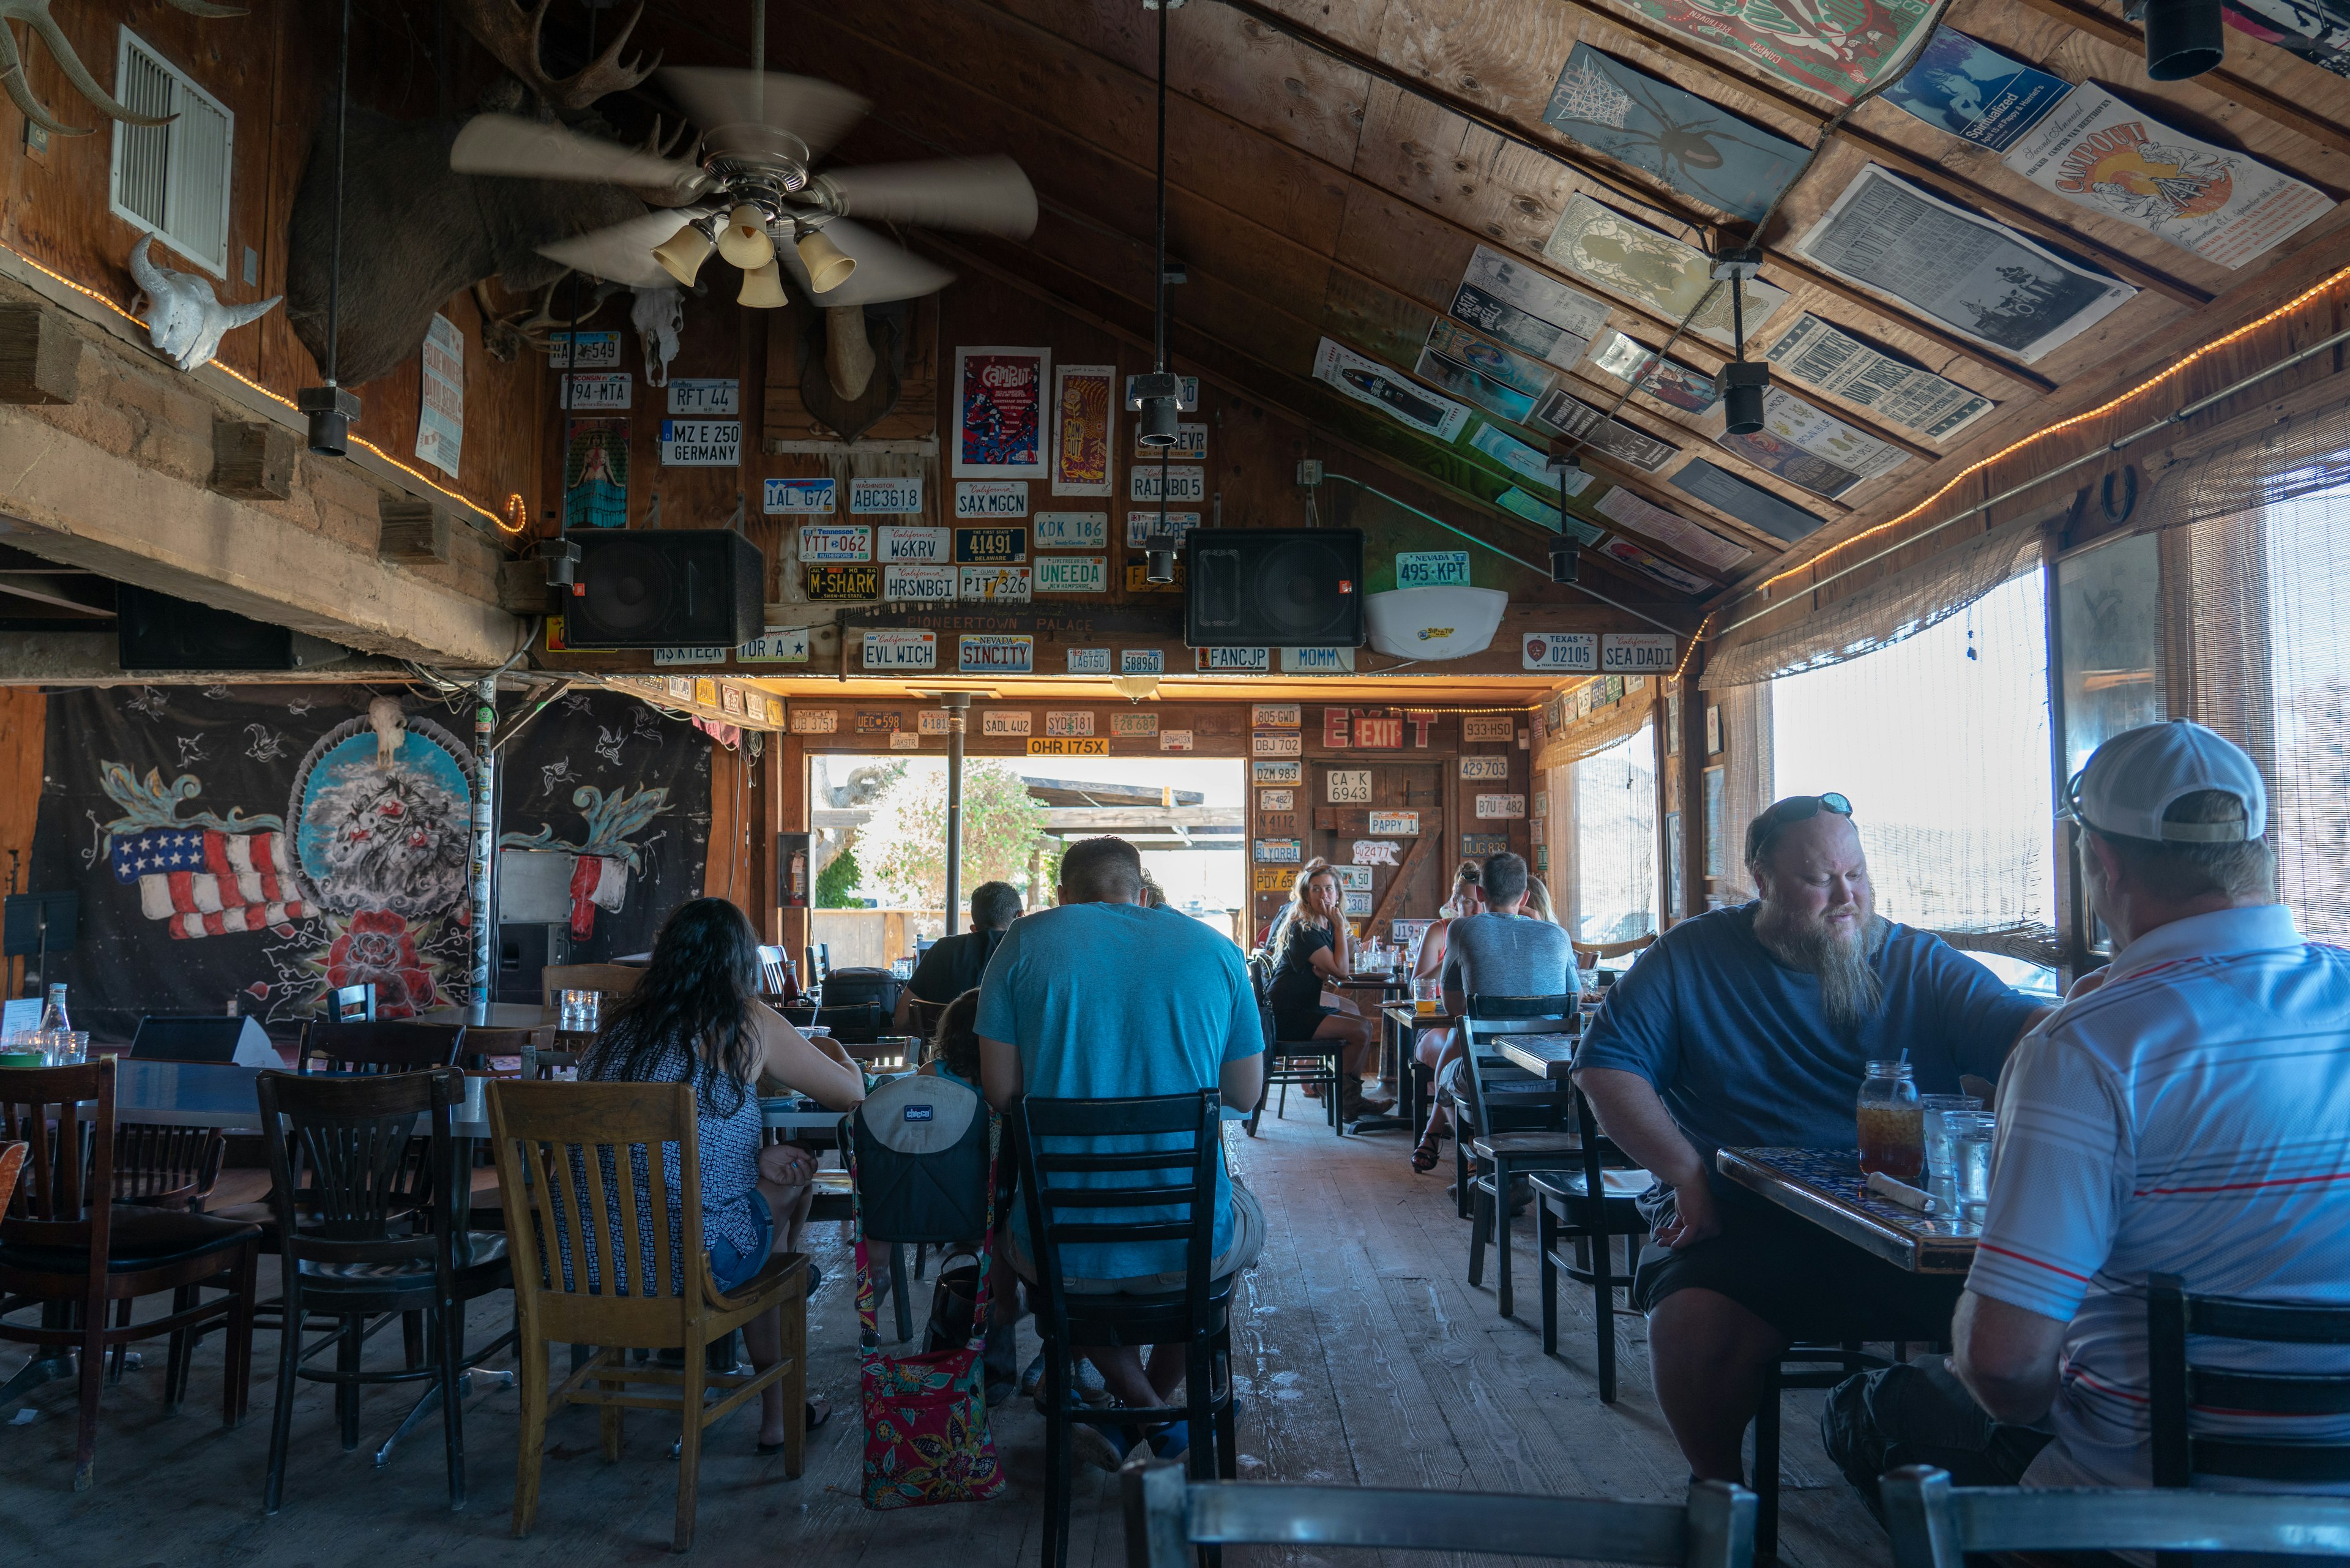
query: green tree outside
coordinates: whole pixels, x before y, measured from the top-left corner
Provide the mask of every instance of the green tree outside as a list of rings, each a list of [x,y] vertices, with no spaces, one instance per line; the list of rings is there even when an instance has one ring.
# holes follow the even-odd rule
[[[851,840],[818,874],[814,891],[815,906],[823,909],[859,908],[861,901],[851,896],[861,881],[861,871]]]
[[[873,814],[859,836],[872,863],[865,877],[868,886],[899,907],[942,909],[945,897],[946,781],[942,771],[924,771],[899,777],[875,801]],[[1029,888],[1032,854],[1044,849],[1045,888],[1051,887],[1057,872],[1059,842],[1044,838],[1047,810],[1028,794],[1024,780],[1014,771],[994,761],[967,762],[963,773],[961,888],[965,897],[983,881],[1003,880],[1028,889],[1028,906],[1036,905],[1035,888]]]

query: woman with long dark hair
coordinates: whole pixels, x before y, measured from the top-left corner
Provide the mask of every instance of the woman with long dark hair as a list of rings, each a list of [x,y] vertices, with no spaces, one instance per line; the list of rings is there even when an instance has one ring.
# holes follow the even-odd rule
[[[814,1043],[758,1000],[760,969],[756,934],[741,909],[723,899],[704,897],[684,904],[662,925],[642,981],[614,1005],[582,1064],[582,1077],[608,1081],[691,1084],[695,1088],[704,1246],[718,1290],[731,1293],[756,1273],[774,1251],[795,1251],[810,1199],[816,1158],[808,1150],[787,1143],[762,1148],[761,1094],[790,1091],[811,1096],[828,1109],[847,1111],[863,1099],[863,1074],[830,1039]],[[764,1369],[781,1358],[781,1322],[772,1312],[743,1326],[744,1341],[754,1366]],[[785,1428],[781,1384],[763,1393],[762,1452],[783,1441]],[[680,1155],[674,1144],[662,1150],[672,1232],[682,1223]],[[812,1405],[811,1426],[822,1418]]]

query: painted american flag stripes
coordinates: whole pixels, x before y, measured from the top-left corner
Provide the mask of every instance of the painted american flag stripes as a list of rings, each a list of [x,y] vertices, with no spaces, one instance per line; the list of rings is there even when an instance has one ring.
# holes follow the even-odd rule
[[[210,828],[153,828],[113,839],[110,858],[117,881],[138,886],[142,915],[161,921],[173,938],[195,938],[261,929],[307,918],[314,910],[296,897],[300,889],[293,875],[292,850],[282,832],[225,833]]]

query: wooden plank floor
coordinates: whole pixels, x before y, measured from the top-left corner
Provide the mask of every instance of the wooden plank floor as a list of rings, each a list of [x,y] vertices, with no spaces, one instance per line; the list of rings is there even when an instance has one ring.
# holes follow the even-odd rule
[[[1687,1474],[1650,1396],[1641,1321],[1620,1319],[1622,1396],[1612,1408],[1596,1399],[1587,1295],[1563,1298],[1561,1355],[1541,1355],[1529,1220],[1518,1224],[1519,1321],[1497,1316],[1491,1289],[1465,1285],[1466,1231],[1445,1195],[1450,1163],[1415,1178],[1399,1134],[1334,1141],[1311,1104],[1292,1100],[1289,1117],[1252,1141],[1230,1130],[1234,1168],[1262,1198],[1271,1231],[1264,1261],[1243,1280],[1234,1330],[1243,1478],[1677,1499]],[[424,1425],[382,1470],[370,1456],[411,1399],[407,1390],[376,1390],[363,1403],[361,1451],[340,1451],[328,1391],[307,1385],[298,1396],[286,1509],[273,1519],[260,1513],[277,1339],[258,1335],[252,1418],[233,1434],[217,1426],[220,1362],[216,1335],[194,1368],[190,1402],[175,1417],[161,1414],[161,1340],[105,1399],[95,1490],[70,1491],[73,1385],[53,1382],[20,1402],[36,1418],[0,1432],[0,1503],[22,1558],[179,1568],[370,1568],[656,1562],[667,1557],[676,1476],[657,1417],[634,1415],[621,1463],[602,1462],[592,1412],[569,1410],[551,1422],[540,1521],[527,1541],[509,1535],[517,1425],[513,1393],[484,1389],[465,1403],[471,1503],[463,1513],[446,1511],[439,1422]],[[829,1392],[839,1413],[814,1439],[802,1480],[754,1455],[748,1412],[716,1429],[705,1449],[695,1560],[711,1564],[795,1563],[870,1568],[955,1568],[1035,1562],[1042,1496],[1042,1421],[1023,1400],[996,1417],[1012,1487],[990,1504],[873,1515],[858,1505],[854,1298],[838,1227],[823,1227],[810,1242],[827,1274],[811,1309],[812,1386]],[[1882,1533],[1819,1451],[1816,1392],[1788,1396],[1783,1561],[1804,1568],[1887,1563]],[[1073,1532],[1074,1563],[1112,1568],[1125,1560],[1112,1478],[1081,1469]],[[1353,1563],[1367,1558],[1289,1549],[1232,1552],[1234,1563]],[[486,1339],[504,1313],[482,1311],[474,1332]],[[375,1355],[397,1355],[395,1335],[383,1335]]]

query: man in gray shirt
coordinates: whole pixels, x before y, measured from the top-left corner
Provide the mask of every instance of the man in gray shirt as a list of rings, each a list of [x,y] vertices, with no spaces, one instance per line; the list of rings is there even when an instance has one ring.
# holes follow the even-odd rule
[[[1486,912],[1452,920],[1447,929],[1448,949],[1441,978],[1447,1012],[1456,1017],[1465,1012],[1465,998],[1480,994],[1553,997],[1572,994],[1577,988],[1575,959],[1567,932],[1554,923],[1521,915],[1529,879],[1525,859],[1504,851],[1487,859],[1482,871]]]

